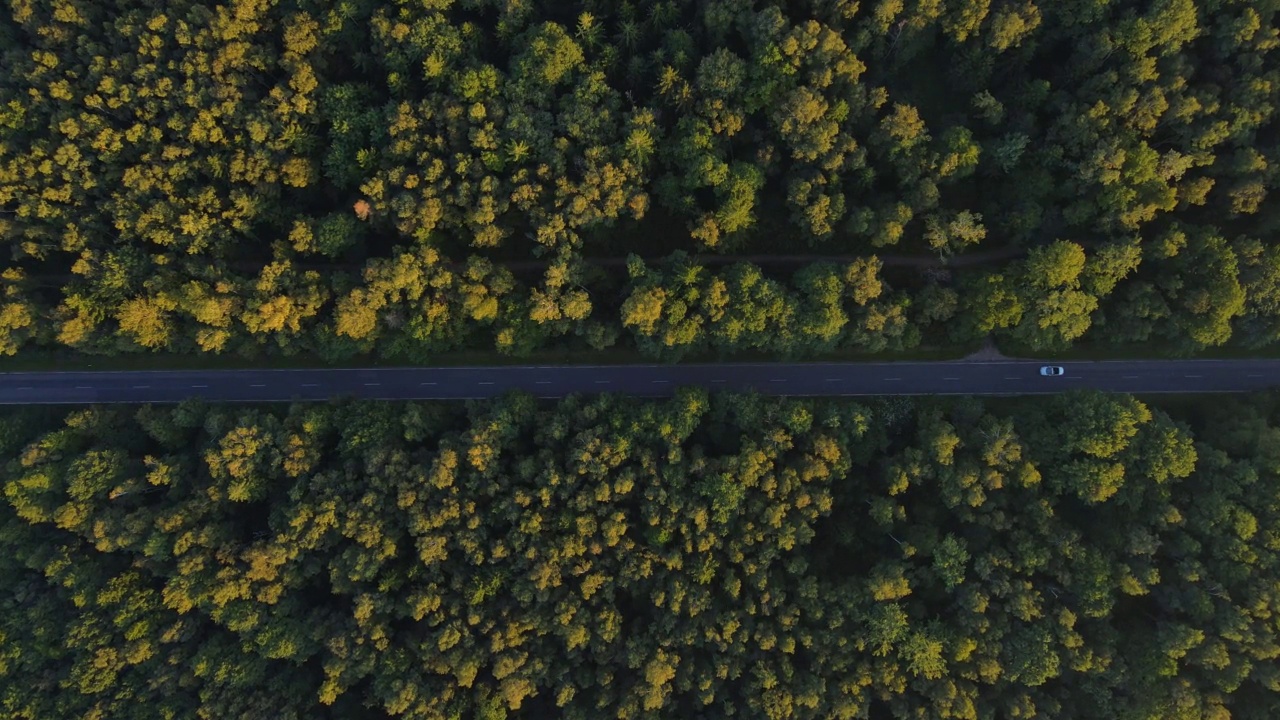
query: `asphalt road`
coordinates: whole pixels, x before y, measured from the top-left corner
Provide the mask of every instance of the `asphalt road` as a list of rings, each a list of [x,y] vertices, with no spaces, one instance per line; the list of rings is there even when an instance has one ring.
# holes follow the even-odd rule
[[[1053,362],[1066,370],[1062,377],[1043,377],[1038,373],[1046,361],[850,363],[815,363],[413,368],[189,371],[135,371],[0,373],[0,404],[166,403],[198,396],[213,401],[251,402],[325,400],[337,397],[380,399],[466,399],[490,397],[512,390],[524,390],[540,397],[560,397],[574,393],[622,393],[645,396],[668,396],[681,386],[700,386],[715,390],[754,390],[768,395],[837,396],[953,394],[1000,395],[1046,394],[1084,388],[1133,393],[1250,392],[1280,384],[1280,360]]]

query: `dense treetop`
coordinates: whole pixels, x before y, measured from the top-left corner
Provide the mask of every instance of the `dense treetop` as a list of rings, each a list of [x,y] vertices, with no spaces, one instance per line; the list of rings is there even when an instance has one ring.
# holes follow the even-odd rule
[[[1256,348],[1280,341],[1280,59],[1277,0],[795,0],[617,1],[9,0],[0,18],[0,352],[308,354],[335,360],[365,354],[424,362],[448,350],[626,346],[661,360],[746,351],[799,358],[840,348],[895,350],[992,336],[1034,349],[1159,342],[1186,353],[1230,342]],[[1280,410],[1272,398],[1219,402],[1186,417],[1127,397],[1080,394],[1035,402],[795,401],[685,391],[665,403],[582,396],[547,405],[518,394],[493,403],[79,409],[62,418],[36,409],[0,413],[0,714],[16,718],[859,718],[1268,718],[1280,716]]]
[[[625,338],[620,277],[599,278],[582,265],[585,256],[739,251],[941,255],[1074,244],[1073,258],[1050,252],[1053,282],[1018,267],[982,266],[966,278],[898,278],[903,299],[935,306],[938,284],[962,296],[959,325],[1048,349],[1084,338],[1121,343],[1159,337],[1188,352],[1234,339],[1258,347],[1280,338],[1278,206],[1267,199],[1280,181],[1276,0],[913,1],[605,0],[579,2],[239,0],[229,2],[12,0],[0,16],[0,230],[11,251],[0,265],[0,350],[38,344],[101,353],[128,351],[355,354],[366,350],[378,324],[401,336],[371,349],[420,358],[457,344],[517,353],[564,338],[600,346]],[[544,264],[515,279],[489,265],[534,257]],[[873,349],[885,340],[851,333],[846,344]],[[926,335],[936,308],[910,319]]]
[[[82,718],[829,718],[1273,718],[1280,712],[1280,412],[1274,398],[1216,401],[1194,412],[1194,424],[1127,396],[1079,394],[1034,401],[801,401],[684,391],[666,402],[576,397],[543,406],[522,395],[478,404],[378,403],[260,407],[94,407],[59,416],[33,409],[0,416],[0,577],[0,715],[27,720]]]

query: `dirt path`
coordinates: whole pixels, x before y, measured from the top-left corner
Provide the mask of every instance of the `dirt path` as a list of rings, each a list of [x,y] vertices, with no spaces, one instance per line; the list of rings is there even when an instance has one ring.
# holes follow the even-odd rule
[[[885,267],[911,267],[923,269],[944,269],[969,267],[1018,258],[1025,255],[1026,249],[1019,247],[1009,246],[1002,248],[973,252],[941,259],[935,256],[885,254],[877,255]],[[744,255],[690,254],[691,260],[703,266],[714,267],[746,262],[763,267],[801,267],[813,263],[826,262],[836,264],[846,264],[870,255],[774,255],[764,254]],[[364,266],[350,263],[319,263],[295,262],[293,267],[299,271],[313,270],[324,272],[342,271],[358,274]],[[496,261],[494,263],[513,272],[529,272],[547,269],[549,260]],[[68,274],[39,274],[29,276],[28,281],[44,285],[55,286],[71,282],[75,277]],[[594,266],[617,268],[626,266],[627,257],[585,257],[583,261]],[[254,275],[261,273],[262,265],[256,262],[238,261],[229,264],[231,268]],[[659,265],[667,261],[667,257],[644,258],[648,265]],[[466,266],[460,262],[448,262],[446,266],[459,270]]]
[[[927,268],[954,268],[974,266],[1021,257],[1026,253],[1025,248],[1011,246],[957,255],[943,259],[933,256],[886,254],[877,255],[885,266]],[[746,255],[690,254],[690,260],[704,266],[720,266],[746,262],[761,266],[802,266],[814,263],[827,262],[838,264],[849,263],[870,255],[776,255],[768,254]],[[502,266],[513,271],[527,271],[545,268],[548,261],[538,260],[501,262]],[[583,262],[602,267],[624,267],[627,261],[626,257],[614,257],[600,258],[586,257]],[[665,261],[666,257],[644,259],[647,264],[659,264]]]

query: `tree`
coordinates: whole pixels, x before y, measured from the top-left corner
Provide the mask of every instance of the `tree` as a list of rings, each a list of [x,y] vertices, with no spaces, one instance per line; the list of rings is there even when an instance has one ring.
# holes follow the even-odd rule
[[[1098,248],[1093,255],[1088,258],[1082,276],[1082,288],[1090,295],[1101,298],[1110,294],[1119,282],[1134,272],[1139,266],[1142,255],[1140,244],[1134,241],[1109,243]]]
[[[1091,315],[1098,307],[1097,298],[1080,290],[1086,259],[1083,249],[1075,243],[1057,241],[1051,244],[1033,249],[1028,255],[1022,268],[1020,293],[1025,309],[1018,323],[1011,331],[1012,336],[1032,348],[1063,348],[1086,332],[1091,324]]]
[[[1280,339],[1280,249],[1265,247],[1261,242],[1251,239],[1242,239],[1232,245],[1241,261],[1240,279],[1246,300],[1239,326],[1242,342],[1251,347],[1262,347]]]
[[[1019,6],[1011,5],[1003,7],[994,14],[990,21],[987,44],[999,53],[1011,48],[1020,46],[1025,40],[1041,23],[1041,15],[1038,7],[1029,1]]]
[[[801,342],[814,349],[825,350],[833,348],[848,321],[843,305],[845,289],[838,267],[830,264],[813,264],[798,272],[793,281],[800,298],[797,313]]]
[[[524,46],[527,50],[515,60],[521,76],[554,86],[567,77],[585,59],[582,50],[563,27],[554,23],[545,23],[531,30],[525,40]]]
[[[121,330],[129,335],[138,345],[150,349],[162,348],[169,344],[173,329],[168,313],[175,305],[166,299],[135,298],[124,303],[120,308],[117,315]]]
[[[936,215],[931,215],[925,218],[924,238],[930,247],[941,255],[946,256],[963,250],[968,246],[978,244],[986,235],[986,230],[982,223],[982,217],[963,210],[949,219],[943,220]]]
[[[791,332],[796,311],[796,300],[784,285],[765,277],[759,266],[743,263],[737,263],[725,270],[718,279],[722,279],[726,297],[722,311],[716,312],[708,329],[712,345],[722,350],[762,349],[785,350],[795,342]]]
[[[985,274],[970,283],[961,296],[963,300],[962,323],[953,326],[952,333],[957,340],[969,340],[983,337],[996,330],[1009,328],[1020,324],[1024,313],[1021,296],[1015,291],[1013,283],[1001,274]]]

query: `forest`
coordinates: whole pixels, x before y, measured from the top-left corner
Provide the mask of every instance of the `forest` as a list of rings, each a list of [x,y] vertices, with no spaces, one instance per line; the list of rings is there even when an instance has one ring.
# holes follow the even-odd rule
[[[790,357],[961,345],[991,336],[1010,348],[1054,352],[1081,345],[1190,354],[1221,345],[1259,351],[1280,341],[1280,149],[1278,0],[586,0],[559,2],[524,0],[170,0],[9,0],[0,19],[0,230],[11,252],[0,262],[0,352],[53,351],[80,356],[156,353],[255,358],[290,355],[330,362],[369,357],[421,362],[461,349],[519,356],[549,348],[629,350],[658,359],[750,351]]]
[[[0,355],[81,362],[119,356],[323,365],[617,351],[629,359],[808,358],[967,348],[990,339],[1014,353],[1276,353],[1280,332],[1280,0],[8,0],[0,11]],[[1078,392],[1039,398],[774,398],[685,388],[661,402],[606,394],[547,401],[516,393],[485,402],[4,406],[0,418],[0,716],[17,720],[484,720],[562,718],[1266,720],[1280,716],[1280,392],[1199,400]]]
[[[0,473],[0,715],[23,720],[86,718],[417,718],[896,718],[1269,719],[1280,709],[1280,395],[1150,404],[1132,396],[1077,393],[1036,400],[919,399],[801,400],[687,390],[663,402],[604,395],[542,402],[517,394],[477,404],[372,402],[256,406],[200,405],[9,409],[0,416]]]

